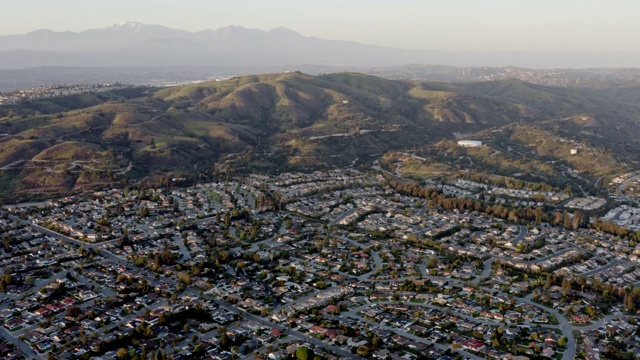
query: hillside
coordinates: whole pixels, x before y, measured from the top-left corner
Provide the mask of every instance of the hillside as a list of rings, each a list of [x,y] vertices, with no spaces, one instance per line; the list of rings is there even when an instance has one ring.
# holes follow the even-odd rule
[[[208,177],[220,172],[237,171],[286,171],[370,164],[388,151],[427,147],[444,139],[453,139],[453,133],[476,134],[504,149],[512,143],[511,147],[541,163],[535,171],[546,172],[545,162],[561,159],[567,147],[531,142],[535,139],[563,138],[588,144],[605,165],[597,167],[567,161],[569,165],[594,177],[604,176],[614,171],[607,163],[631,162],[634,154],[640,153],[638,142],[640,106],[633,102],[637,90],[608,90],[622,100],[594,91],[543,87],[513,80],[468,84],[433,82],[394,81],[355,73],[341,73],[313,76],[295,72],[237,77],[232,79],[145,91],[139,89],[43,100],[0,108],[0,158],[0,171],[6,190],[18,195],[40,191],[66,192],[91,186],[112,186],[133,179],[158,179]],[[488,159],[498,155],[469,152],[465,155],[487,168],[492,166]],[[519,171],[534,163],[520,160],[502,171]],[[515,124],[536,126],[535,136],[530,136],[534,128],[518,128]],[[556,170],[546,174],[562,179]],[[452,165],[434,166],[445,170]]]

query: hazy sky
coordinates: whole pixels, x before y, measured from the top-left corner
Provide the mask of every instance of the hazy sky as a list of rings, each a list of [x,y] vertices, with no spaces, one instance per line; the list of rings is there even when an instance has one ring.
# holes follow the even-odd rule
[[[157,24],[189,31],[196,31],[234,25],[267,30],[281,25],[297,31],[304,35],[330,39],[352,40],[365,43],[407,48],[466,50],[568,50],[619,51],[640,52],[640,0],[383,0],[161,0],[3,0],[0,9],[0,35],[23,33],[44,28],[60,31],[78,31],[109,26],[124,20],[137,21],[147,24]]]

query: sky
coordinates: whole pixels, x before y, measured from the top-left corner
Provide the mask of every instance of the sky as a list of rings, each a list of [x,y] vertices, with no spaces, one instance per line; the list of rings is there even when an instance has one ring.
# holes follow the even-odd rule
[[[640,1],[636,0],[340,0],[77,0],[3,0],[0,9],[0,35],[20,34],[44,28],[56,31],[80,31],[111,26],[122,21],[137,21],[147,24],[156,24],[192,32],[232,25],[268,30],[280,26],[292,29],[304,35],[328,39],[350,40],[370,44],[415,49],[492,51],[562,51],[627,52],[640,53]]]

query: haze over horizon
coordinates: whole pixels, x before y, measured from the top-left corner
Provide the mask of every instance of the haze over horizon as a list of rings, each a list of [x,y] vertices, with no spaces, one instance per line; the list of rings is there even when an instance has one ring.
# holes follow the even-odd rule
[[[287,0],[277,0],[266,3],[255,0],[241,0],[232,2],[185,0],[178,3],[165,0],[148,1],[142,0],[98,0],[89,2],[76,0],[49,1],[45,0],[11,1],[3,6],[0,35],[22,34],[40,29],[81,32],[88,29],[103,28],[125,20],[158,25],[193,32],[231,25],[268,30],[277,27],[286,27],[305,35],[324,39],[357,41],[363,43],[409,49],[502,52],[546,52],[563,51],[640,53],[640,26],[635,15],[640,12],[640,2],[625,0],[611,0],[606,5],[596,0],[537,1],[525,0],[520,1],[488,0],[481,2],[470,0],[440,1],[430,0],[400,0],[393,3],[381,0],[368,1],[360,0],[343,1],[329,0],[314,4]]]

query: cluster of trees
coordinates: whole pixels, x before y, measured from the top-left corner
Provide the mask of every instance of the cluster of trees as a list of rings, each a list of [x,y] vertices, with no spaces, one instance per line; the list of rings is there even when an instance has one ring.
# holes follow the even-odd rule
[[[239,231],[240,235],[239,237],[241,241],[246,241],[247,239],[252,241],[256,239],[261,229],[262,225],[261,221],[256,219],[257,220],[254,220],[251,227],[247,227],[243,228],[242,229],[240,225],[236,224],[236,230]]]
[[[392,180],[390,184],[399,192],[406,195],[419,197],[431,200],[431,206],[437,208],[445,210],[476,211],[481,212],[487,215],[511,221],[515,223],[522,223],[533,222],[537,224],[548,223],[554,226],[561,226],[567,229],[574,230],[587,227],[636,242],[640,242],[640,231],[633,232],[613,222],[605,222],[597,219],[592,224],[590,215],[577,211],[572,214],[565,211],[555,211],[550,213],[541,207],[533,208],[512,208],[502,205],[478,200],[474,201],[469,199],[448,197],[436,188],[424,188],[414,183],[400,184]]]
[[[484,201],[482,195],[479,200],[474,200],[463,198],[449,197],[441,192],[441,190],[433,187],[421,187],[418,183],[408,182],[402,184],[394,179],[390,179],[389,183],[394,189],[400,193],[405,195],[423,198],[429,200],[431,207],[444,210],[475,211],[516,223],[523,223],[534,222],[539,225],[544,222],[574,230],[579,228],[588,226],[590,221],[590,217],[578,211],[571,214],[566,211],[563,212],[557,211],[550,213],[541,207],[533,208],[514,208],[507,206],[493,203],[493,201]],[[602,226],[604,232],[606,227]]]
[[[530,183],[519,179],[508,177],[504,177],[488,179],[479,174],[469,174],[467,175],[462,175],[467,179],[475,182],[482,183],[488,183],[493,185],[507,188],[512,189],[529,189],[535,191],[553,191],[554,189],[552,186],[543,182]]]
[[[116,355],[118,359],[129,360],[170,360],[174,357],[167,352],[165,352],[161,349],[148,351],[144,344],[139,354],[134,347],[130,347],[128,352],[124,347],[118,349]]]
[[[133,255],[133,261],[135,265],[139,267],[148,266],[151,270],[155,271],[159,271],[164,264],[170,266],[176,264],[176,255],[168,249],[164,248],[160,253],[143,255]]]
[[[398,290],[403,291],[420,292],[429,291],[433,291],[437,292],[439,290],[433,286],[431,282],[427,280],[425,281],[417,281],[408,279],[398,286]],[[394,292],[394,297],[398,296]]]
[[[579,276],[575,278],[560,277],[552,273],[540,274],[539,284],[544,286],[546,290],[550,289],[553,285],[557,285],[561,286],[564,296],[571,296],[570,292],[573,290],[583,292],[589,290],[601,294],[599,299],[604,303],[609,303],[622,302],[625,311],[632,312],[637,309],[637,304],[640,303],[640,287],[635,287],[631,286],[623,287],[610,284],[606,284],[601,280],[597,278],[590,282],[583,276]],[[591,316],[595,316],[594,309],[587,307],[585,311]],[[540,298],[540,294],[537,290],[532,293],[534,301]],[[507,266],[503,263],[502,266]]]
[[[4,276],[0,276],[0,292],[4,293],[6,292],[6,288],[7,286],[12,284],[13,280],[13,278],[11,274],[5,274]]]
[[[595,220],[591,225],[592,228],[607,233],[617,236],[621,238],[627,238],[632,240],[637,243],[640,239],[640,231],[633,232],[629,231],[626,227],[619,225],[613,222],[604,222],[599,220]]]
[[[16,239],[14,236],[11,236],[7,234],[4,234],[2,237],[4,251],[7,253],[10,253],[12,249],[12,246]]]

